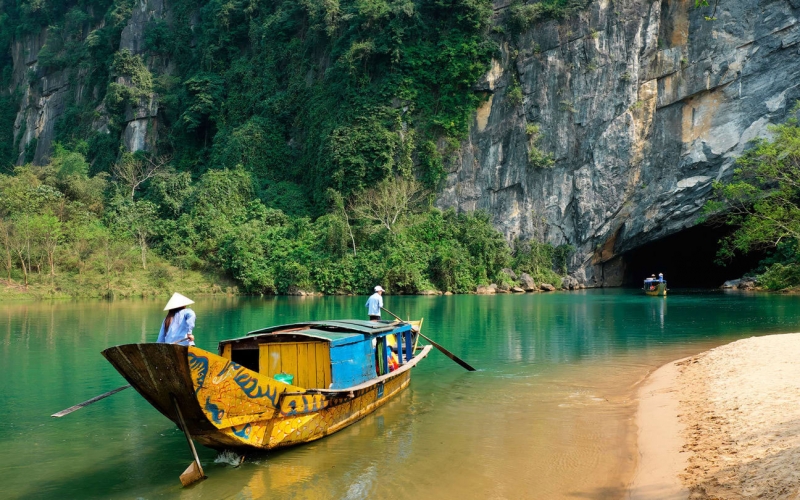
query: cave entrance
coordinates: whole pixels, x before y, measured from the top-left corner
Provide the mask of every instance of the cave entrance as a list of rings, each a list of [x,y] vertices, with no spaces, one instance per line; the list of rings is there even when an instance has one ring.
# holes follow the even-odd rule
[[[644,279],[652,274],[663,273],[671,288],[718,288],[727,280],[740,278],[746,273],[755,269],[760,261],[766,256],[766,252],[753,252],[736,258],[724,266],[717,265],[715,261],[720,239],[732,233],[732,228],[728,226],[715,227],[710,225],[698,225],[627,252],[621,256],[624,264],[623,286],[641,287]]]

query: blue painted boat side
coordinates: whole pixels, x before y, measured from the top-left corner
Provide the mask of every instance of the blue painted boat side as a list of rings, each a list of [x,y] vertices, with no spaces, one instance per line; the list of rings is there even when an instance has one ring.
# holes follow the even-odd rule
[[[331,344],[330,352],[332,383],[332,389],[339,389],[358,385],[376,377],[375,361],[372,346],[372,339],[368,337],[359,342],[335,346]]]

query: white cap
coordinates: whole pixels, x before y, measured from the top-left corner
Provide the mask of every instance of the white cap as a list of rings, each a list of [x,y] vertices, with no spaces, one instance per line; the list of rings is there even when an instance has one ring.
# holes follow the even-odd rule
[[[377,286],[375,286],[374,289],[375,292],[382,291],[386,291],[379,285]]]
[[[195,302],[179,293],[174,293],[164,308],[164,311],[166,311],[189,305]]]

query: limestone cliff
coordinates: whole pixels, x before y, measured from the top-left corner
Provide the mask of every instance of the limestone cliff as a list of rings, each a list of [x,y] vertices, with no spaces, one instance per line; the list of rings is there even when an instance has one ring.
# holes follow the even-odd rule
[[[768,124],[782,121],[800,95],[800,0],[775,0],[755,3],[720,0],[696,9],[694,0],[597,0],[582,14],[564,21],[541,23],[502,44],[502,54],[479,87],[490,94],[452,165],[438,206],[488,210],[508,239],[537,237],[553,244],[571,243],[577,249],[570,264],[574,277],[590,286],[612,286],[621,284],[625,252],[696,224],[698,213],[711,192],[713,180],[731,176],[733,162],[753,138],[768,135]],[[551,167],[531,166],[528,154],[534,146],[555,159]],[[498,20],[506,13],[510,2],[495,2]],[[518,84],[522,91],[521,104],[513,91]],[[537,125],[540,133],[529,136],[530,125]]]
[[[40,52],[47,41],[48,29],[43,29],[38,34],[22,36],[12,44],[13,71],[10,91],[22,91],[21,105],[14,126],[14,138],[18,148],[17,164],[22,164],[27,160],[40,163],[50,154],[56,124],[63,115],[68,102],[79,104],[92,101],[92,93],[97,93],[99,89],[86,86],[87,68],[68,67],[61,69],[41,68],[38,60]],[[129,151],[147,149],[156,140],[158,103],[156,95],[151,94],[149,98],[143,99],[138,106],[128,106],[125,119],[123,142]],[[144,33],[149,22],[167,16],[163,0],[137,0],[120,37],[118,49],[137,55],[144,54]],[[97,117],[91,128],[108,134],[105,108],[101,105],[95,111]],[[147,56],[148,66],[159,66],[160,73],[166,70],[166,63],[159,58]],[[116,83],[130,86],[131,82],[119,76]],[[86,36],[90,35],[94,26],[86,31]]]

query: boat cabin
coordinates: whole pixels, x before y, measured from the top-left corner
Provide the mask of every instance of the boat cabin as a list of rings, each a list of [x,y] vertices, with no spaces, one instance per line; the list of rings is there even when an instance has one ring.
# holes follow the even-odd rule
[[[292,385],[308,389],[343,389],[359,385],[392,371],[392,359],[395,352],[399,366],[412,360],[415,338],[410,324],[386,321],[341,320],[309,322],[271,327],[250,332],[244,337],[219,342],[219,355],[251,370],[273,378],[277,376]],[[291,375],[291,381],[286,380],[286,375]]]

